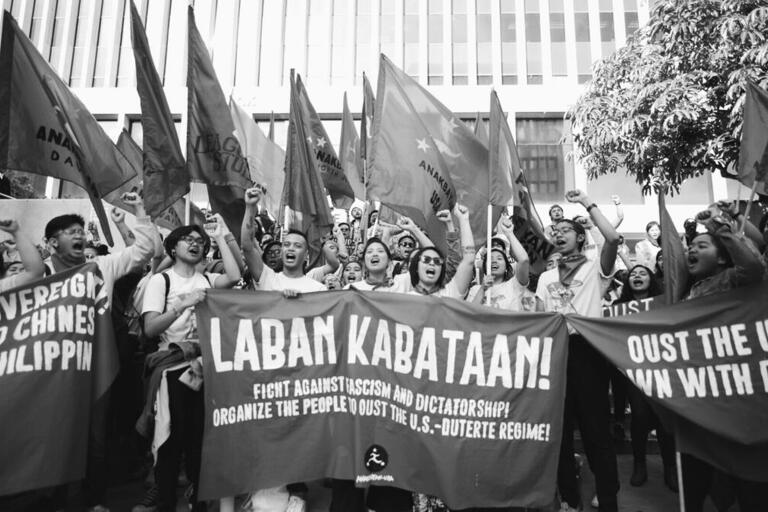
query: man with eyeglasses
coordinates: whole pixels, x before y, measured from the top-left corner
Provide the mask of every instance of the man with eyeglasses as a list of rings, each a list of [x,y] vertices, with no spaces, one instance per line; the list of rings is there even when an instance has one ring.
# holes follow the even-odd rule
[[[156,249],[162,247],[159,233],[144,210],[143,201],[139,195],[134,193],[127,193],[122,196],[123,202],[135,208],[136,222],[134,228],[135,243],[119,252],[94,258],[102,274],[104,292],[111,299],[115,281],[131,272],[141,269],[150,261]],[[89,438],[88,459],[84,489],[84,499],[89,510],[101,512],[110,510],[103,505],[107,486],[106,447],[106,416],[108,408],[108,395],[93,406]],[[75,214],[68,214],[52,218],[45,227],[45,238],[51,253],[51,273],[57,273],[82,264],[86,261],[85,251],[87,243],[84,218]]]
[[[204,505],[197,502],[198,477],[200,469],[203,426],[203,397],[199,387],[195,390],[188,380],[199,380],[202,371],[195,357],[200,355],[194,306],[204,299],[208,288],[230,288],[240,280],[239,267],[226,241],[223,220],[218,213],[204,228],[192,224],[177,228],[166,237],[164,244],[166,253],[174,263],[170,269],[152,276],[147,284],[142,310],[146,336],[160,338],[159,351],[148,356],[145,368],[161,375],[165,372],[165,386],[157,385],[167,395],[167,400],[156,399],[146,405],[145,410],[157,408],[153,446],[158,446],[154,473],[159,495],[156,505],[134,507],[134,511],[153,510],[154,506],[161,511],[176,510],[176,489],[180,464],[183,454],[187,475],[193,485],[189,500],[193,510],[205,510]],[[201,273],[198,269],[211,245],[211,239],[217,240],[225,273]],[[160,418],[168,421],[162,429]],[[165,440],[159,433],[168,433]],[[160,414],[163,407],[167,414]]]
[[[565,405],[563,423],[563,434],[558,471],[558,485],[562,501],[561,511],[574,511],[579,509],[581,498],[577,481],[577,470],[574,457],[574,430],[577,421],[590,467],[595,477],[600,512],[617,512],[619,484],[616,455],[611,434],[608,401],[609,368],[604,358],[569,326],[569,346]],[[537,287],[536,296],[544,310],[563,313],[574,313],[585,316],[602,317],[601,300],[604,288],[611,279],[615,264],[620,237],[611,223],[583,192],[575,190],[567,193],[566,198],[569,202],[581,204],[605,240],[600,252],[599,260],[584,253],[584,248],[587,238],[584,225],[569,219],[562,219],[554,223],[552,231],[554,244],[561,257],[556,267],[541,274]]]

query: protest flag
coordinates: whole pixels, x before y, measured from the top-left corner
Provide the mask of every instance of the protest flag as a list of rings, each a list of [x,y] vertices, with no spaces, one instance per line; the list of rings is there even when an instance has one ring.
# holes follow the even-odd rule
[[[189,192],[190,188],[190,180],[170,110],[163,89],[162,82],[155,68],[143,24],[140,16],[133,1],[131,1],[131,29],[133,50],[135,62],[137,90],[140,98],[143,135],[142,149],[143,153],[142,178],[144,189],[143,199],[147,213],[154,219],[158,218],[161,214]]]
[[[185,211],[187,200],[181,197],[152,220],[159,226],[166,229],[172,230],[185,224]],[[127,131],[123,130],[118,138],[116,146],[134,167],[142,170],[143,162],[142,150]],[[142,180],[138,175],[122,187],[104,197],[104,200],[113,205],[135,214],[133,206],[125,204],[121,198],[122,192],[142,192]],[[190,224],[204,225],[205,216],[197,206],[190,202]]]
[[[738,178],[741,183],[763,195],[768,194],[768,184],[766,179],[768,175],[768,93],[752,81],[748,79],[746,89],[746,98],[744,104],[744,110],[741,141],[738,166]]]
[[[688,273],[684,247],[680,236],[666,207],[665,200],[665,190],[660,190],[658,194],[658,202],[661,236],[660,242],[663,260],[663,273],[665,302],[670,305],[681,300],[687,288]]]
[[[363,200],[365,199],[365,190],[363,162],[359,152],[360,148],[360,139],[356,131],[351,113],[348,106],[347,96],[344,92],[341,136],[339,148],[341,166],[354,192],[356,198]]]
[[[187,149],[187,168],[191,179],[206,183],[212,211],[220,213],[232,234],[237,238],[245,211],[244,190],[252,186],[247,161],[242,153],[240,144],[235,135],[235,129],[225,97],[217,78],[206,46],[195,24],[194,11],[191,5],[188,9],[188,51],[189,57],[187,78],[188,100]]]
[[[0,416],[3,420],[3,434],[0,438],[0,496],[8,496],[30,490],[46,488],[80,480],[85,476],[88,448],[88,434],[93,404],[102,399],[117,375],[119,364],[113,329],[103,277],[97,263],[90,262],[17,288],[0,293],[0,303],[7,305],[0,312],[3,342],[0,346]],[[34,294],[45,293],[46,300],[36,301],[27,300]],[[42,318],[52,319],[36,327],[29,327]],[[9,510],[8,500],[3,498],[4,510]]]
[[[529,255],[531,266],[535,273],[541,273],[545,268],[547,259],[554,250],[544,233],[544,227],[535,207],[528,186],[527,181],[521,167],[516,144],[501,106],[496,91],[491,92],[489,145],[490,161],[491,204],[512,204],[513,208],[512,212],[515,235],[524,247]],[[508,196],[508,202],[503,203]]]
[[[427,107],[420,96],[411,97],[407,89],[413,89],[413,84],[403,82],[388,59],[382,55],[381,59],[371,146],[367,190],[371,200],[380,202],[398,213],[409,217],[422,228],[426,230],[432,242],[440,246],[445,238],[443,225],[434,215],[444,209],[452,210],[457,201],[456,190],[442,155],[421,114]],[[484,206],[480,213],[485,216]]]
[[[291,87],[289,120],[285,167],[285,178],[281,202],[284,229],[296,229],[305,233],[309,242],[310,262],[316,262],[320,255],[322,243],[321,236],[331,231],[334,221],[324,189],[313,147],[307,144],[307,127],[301,114],[302,110],[293,69],[291,71]]]
[[[111,238],[101,200],[103,196],[118,188],[135,176],[137,172],[117,149],[98,123],[78,98],[74,95],[40,54],[10,14],[6,12],[3,19],[2,41],[0,51],[0,149],[0,168],[53,177],[74,183],[87,191],[110,244]]]
[[[363,99],[361,123],[360,138],[360,155],[367,163],[369,155],[370,144],[369,137],[369,127],[372,127],[372,123],[375,111],[375,98],[369,81],[364,71],[363,73]]]
[[[264,205],[271,214],[277,215],[285,177],[284,173],[285,153],[280,147],[267,137],[249,114],[244,110],[230,96],[230,113],[235,126],[235,134],[247,159],[252,181],[264,187]]]
[[[485,244],[487,218],[486,211],[489,199],[488,150],[466,125],[455,117],[453,113],[433,96],[415,80],[396,67],[386,56],[381,54],[378,97],[382,94],[381,87],[383,83],[385,90],[393,90],[395,83],[400,95],[407,98],[412,111],[410,115],[420,118],[421,124],[430,136],[441,156],[442,161],[440,173],[449,175],[451,182],[455,187],[456,201],[466,206],[470,213],[470,220],[476,245]],[[406,117],[401,120],[393,120],[390,113],[383,112],[381,105],[386,105],[393,109],[393,101],[386,102],[377,97],[374,133],[376,135],[376,126],[387,126],[389,122],[397,122],[394,128],[402,130]],[[383,147],[380,143],[376,155],[372,160],[380,159],[378,163],[374,165],[373,172],[378,172],[387,164],[381,161]],[[387,147],[387,151],[403,151],[403,144]],[[405,140],[405,146],[413,146],[412,140]],[[388,123],[378,121],[387,115]],[[413,168],[410,164],[405,168]],[[422,173],[430,171],[420,170]]]
[[[484,145],[488,146],[490,137],[488,129],[485,125],[481,117],[479,112],[477,112],[473,131],[475,135]]]
[[[316,163],[316,167],[319,171],[325,188],[332,199],[334,206],[338,208],[349,209],[354,202],[355,196],[353,189],[344,172],[338,157],[332,145],[325,129],[309,98],[300,76],[296,76],[295,85],[298,110],[296,120],[304,123],[304,131],[307,135],[304,143],[308,145]]]

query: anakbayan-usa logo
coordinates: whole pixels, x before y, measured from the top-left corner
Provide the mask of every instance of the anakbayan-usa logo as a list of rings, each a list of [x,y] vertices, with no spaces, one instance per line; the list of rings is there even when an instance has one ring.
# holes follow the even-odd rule
[[[369,447],[364,454],[363,461],[365,468],[372,474],[366,475],[358,475],[356,478],[356,483],[366,483],[374,481],[379,481],[394,482],[394,478],[390,475],[382,474],[377,474],[386,468],[389,462],[389,456],[387,452],[382,446],[374,444]]]

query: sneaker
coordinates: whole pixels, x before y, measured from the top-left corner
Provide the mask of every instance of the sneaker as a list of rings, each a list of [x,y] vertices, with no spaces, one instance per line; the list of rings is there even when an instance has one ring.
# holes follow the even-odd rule
[[[563,501],[561,503],[559,512],[579,512],[577,508],[575,508],[571,507],[568,503]]]
[[[298,496],[292,495],[289,499],[287,509],[286,507],[286,512],[306,512],[306,501],[302,498]]]
[[[590,503],[593,508],[598,509],[599,507],[599,501],[597,495],[595,494],[592,499]]]
[[[157,504],[158,506],[159,488],[155,485],[148,488],[139,504],[138,504],[131,509],[131,512],[156,512],[158,509]]]
[[[88,512],[110,512],[110,509],[100,504],[99,504],[92,506],[87,509]]]

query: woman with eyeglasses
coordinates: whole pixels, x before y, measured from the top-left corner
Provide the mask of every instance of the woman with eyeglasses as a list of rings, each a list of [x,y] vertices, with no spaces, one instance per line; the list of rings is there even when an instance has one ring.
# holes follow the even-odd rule
[[[453,211],[459,222],[462,251],[462,258],[453,277],[448,283],[444,283],[446,272],[446,259],[442,252],[437,247],[424,247],[415,252],[410,264],[410,281],[414,289],[408,293],[441,297],[448,297],[461,300],[465,297],[473,277],[473,271],[475,252],[474,241],[469,220],[468,209],[464,206],[456,204]],[[445,223],[451,214],[447,209],[437,213],[438,218]]]

